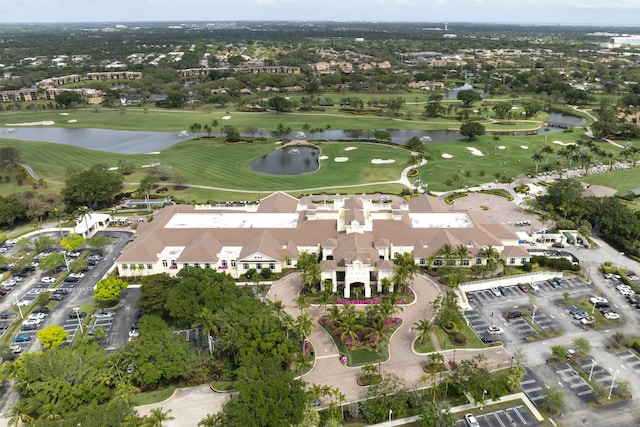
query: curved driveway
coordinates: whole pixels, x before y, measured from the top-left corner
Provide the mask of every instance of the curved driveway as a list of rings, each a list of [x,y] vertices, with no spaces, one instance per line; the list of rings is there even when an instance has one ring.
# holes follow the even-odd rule
[[[426,360],[426,355],[419,355],[413,351],[413,342],[418,334],[412,329],[413,323],[425,318],[431,319],[433,315],[430,304],[440,293],[438,286],[427,276],[417,275],[412,286],[417,298],[413,304],[404,306],[399,316],[403,321],[402,325],[397,329],[391,339],[389,360],[381,363],[382,372],[392,372],[402,380],[407,388],[414,389],[423,387],[420,378],[424,373],[422,368]],[[356,381],[361,371],[360,367],[344,367],[339,359],[339,353],[330,335],[316,322],[324,313],[324,309],[318,306],[312,306],[307,311],[317,324],[308,339],[315,349],[316,359],[313,369],[301,377],[309,386],[315,384],[336,387],[345,395],[346,403],[366,398],[367,389],[357,385]],[[286,277],[272,286],[268,294],[270,300],[280,300],[284,302],[286,312],[296,317],[300,315],[300,310],[295,307],[295,299],[302,288],[301,274],[297,273]],[[485,354],[491,368],[507,367],[512,359],[501,346],[482,349],[459,349],[454,352],[456,360],[469,359],[478,354]],[[449,361],[454,359],[453,350],[441,351]]]

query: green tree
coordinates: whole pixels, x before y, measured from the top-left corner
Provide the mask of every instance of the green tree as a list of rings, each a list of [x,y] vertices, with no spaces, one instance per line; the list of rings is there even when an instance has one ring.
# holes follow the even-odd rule
[[[45,349],[54,349],[60,346],[65,343],[69,336],[69,333],[65,331],[62,326],[52,325],[38,331],[37,335],[39,340]]]
[[[557,359],[561,359],[565,357],[566,356],[567,348],[561,345],[553,345],[551,348],[551,352],[553,357]]]
[[[76,251],[85,243],[85,239],[80,235],[76,233],[68,233],[65,237],[60,240],[60,246],[68,252],[72,252]]]
[[[87,206],[94,208],[102,205],[106,205],[121,188],[123,181],[123,175],[111,171],[107,171],[85,170],[85,171],[69,176],[66,181],[65,186],[61,192],[68,209],[72,210],[78,207]]]
[[[463,107],[466,108],[470,107],[473,103],[482,99],[481,95],[477,92],[473,90],[460,90],[457,94],[457,99],[463,102]]]
[[[566,399],[564,393],[560,389],[553,387],[547,387],[544,391],[544,397],[542,403],[542,408],[552,415],[558,415],[566,406]]]
[[[275,96],[268,99],[268,107],[273,110],[274,110],[279,114],[283,112],[291,110],[291,102],[283,96]]]
[[[82,97],[80,93],[74,91],[66,90],[59,93],[55,96],[55,103],[60,106],[64,108],[72,108],[81,103],[82,101]]]
[[[160,408],[152,408],[148,416],[144,417],[145,424],[150,427],[162,427],[165,421],[170,421],[174,419],[174,417],[169,415],[171,409],[164,411]]]
[[[577,337],[572,340],[572,345],[574,349],[576,352],[581,354],[587,356],[590,354],[591,350],[591,345],[588,339],[583,337]]]
[[[36,251],[41,252],[49,251],[53,246],[55,243],[55,239],[47,235],[41,235],[33,240],[33,241]]]
[[[12,164],[16,164],[20,163],[21,159],[21,152],[17,148],[13,147],[4,147],[0,149],[0,162],[5,163]]]
[[[117,301],[120,295],[121,291],[127,288],[128,283],[120,279],[113,277],[109,277],[99,280],[96,284],[94,290],[94,299],[98,301],[112,302]]]
[[[162,382],[178,379],[187,371],[188,361],[188,345],[181,336],[175,336],[162,319],[152,315],[144,315],[139,322],[139,337],[133,344],[131,350],[131,363],[135,368],[132,375],[132,379],[137,385],[153,388]]]
[[[456,426],[456,420],[449,407],[446,403],[432,403],[427,401],[423,405],[421,409],[418,425],[422,427],[452,427]]]
[[[498,119],[504,119],[507,115],[507,114],[511,112],[513,106],[511,102],[507,101],[502,101],[504,102],[498,102],[493,105],[492,109],[493,109],[495,114]]]
[[[54,270],[60,267],[65,264],[65,259],[63,253],[52,253],[39,261],[39,268],[45,271],[49,271]]]
[[[472,141],[476,139],[480,136],[484,135],[486,131],[485,126],[481,124],[476,122],[468,122],[462,124],[460,128],[461,135],[467,138]]]

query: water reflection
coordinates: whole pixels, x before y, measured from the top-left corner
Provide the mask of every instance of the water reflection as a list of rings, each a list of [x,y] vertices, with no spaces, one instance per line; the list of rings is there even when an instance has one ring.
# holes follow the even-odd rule
[[[279,175],[296,175],[316,171],[319,167],[319,154],[320,150],[316,147],[303,145],[293,147],[289,146],[285,146],[255,160],[249,164],[249,168],[253,171]]]

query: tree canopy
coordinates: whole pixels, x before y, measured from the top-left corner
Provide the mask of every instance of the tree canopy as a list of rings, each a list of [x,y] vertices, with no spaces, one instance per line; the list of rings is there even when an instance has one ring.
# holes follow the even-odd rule
[[[94,298],[98,301],[103,301],[108,302],[117,301],[119,297],[122,290],[127,288],[128,284],[122,280],[114,277],[109,277],[99,280],[96,284],[94,290]]]
[[[61,192],[68,209],[72,212],[76,207],[88,206],[95,209],[95,208],[107,205],[113,198],[115,194],[119,191],[123,183],[123,176],[115,172],[108,171],[86,170],[79,173],[69,176],[64,187]]]

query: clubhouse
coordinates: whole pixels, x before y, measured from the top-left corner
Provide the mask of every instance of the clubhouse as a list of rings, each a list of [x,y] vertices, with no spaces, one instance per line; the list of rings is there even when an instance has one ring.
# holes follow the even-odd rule
[[[522,265],[530,259],[529,253],[516,234],[507,225],[490,223],[480,211],[454,211],[440,199],[425,194],[408,200],[395,196],[320,196],[298,199],[282,192],[276,192],[254,204],[198,205],[171,205],[159,210],[151,222],[140,224],[134,241],[127,246],[115,263],[121,276],[139,276],[163,273],[174,275],[183,267],[213,268],[237,278],[243,277],[247,271],[268,268],[275,272],[296,267],[298,254],[305,251],[318,256],[322,283],[349,298],[353,287],[360,286],[365,296],[370,297],[373,290],[381,292],[383,279],[391,279],[394,266],[393,259],[400,254],[411,253],[418,265],[426,267],[430,264],[438,266],[447,262],[467,266],[487,264],[481,249],[491,246],[499,252],[509,266]],[[437,251],[447,244],[453,247],[467,247],[467,259],[443,260]]]

